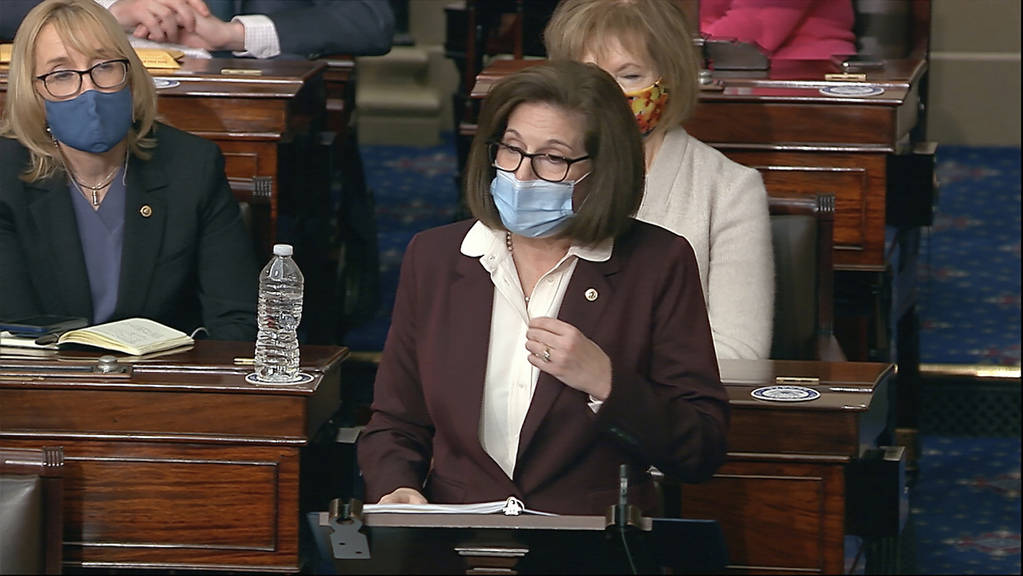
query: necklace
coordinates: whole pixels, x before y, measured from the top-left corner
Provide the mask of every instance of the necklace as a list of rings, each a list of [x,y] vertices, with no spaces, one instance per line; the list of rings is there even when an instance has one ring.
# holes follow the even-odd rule
[[[72,180],[82,194],[87,196],[82,188],[88,188],[91,192],[91,202],[94,207],[98,207],[100,203],[98,195],[99,191],[110,185],[120,168],[120,166],[115,166],[113,170],[108,176],[103,183],[96,186],[91,186],[80,181],[71,170],[69,165],[68,170]]]
[[[510,254],[513,254],[513,249],[511,233],[506,231],[505,241],[507,249]],[[530,296],[524,294],[524,301],[528,304],[530,300]]]
[[[83,188],[87,189],[91,191],[91,203],[94,208],[98,208],[100,204],[99,191],[105,188],[111,184],[118,171],[127,164],[128,150],[126,149],[125,159],[124,164],[114,167],[101,184],[95,186],[91,186],[80,181],[72,170],[69,162],[57,143],[56,139],[54,139],[54,144],[60,154],[66,169],[71,178],[72,182],[76,187],[80,193],[88,199],[90,195],[85,192]]]

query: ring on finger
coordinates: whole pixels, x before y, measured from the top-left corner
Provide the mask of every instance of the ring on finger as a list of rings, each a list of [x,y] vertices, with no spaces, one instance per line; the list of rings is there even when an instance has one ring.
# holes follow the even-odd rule
[[[551,358],[551,351],[550,347],[545,347],[545,349],[543,353],[543,358],[545,362],[550,362]]]

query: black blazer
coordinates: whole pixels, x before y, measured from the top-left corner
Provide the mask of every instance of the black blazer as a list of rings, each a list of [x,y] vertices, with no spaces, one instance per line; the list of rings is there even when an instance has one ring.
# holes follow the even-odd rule
[[[340,53],[358,55],[377,55],[387,53],[391,47],[394,23],[394,17],[388,0],[243,0],[236,14],[262,14],[268,16],[274,23],[278,36],[282,53],[302,56],[313,59],[329,54]]]
[[[117,303],[112,320],[145,316],[188,333],[202,324],[214,339],[253,341],[256,331],[256,299],[259,271],[254,248],[226,179],[222,154],[214,143],[160,123],[155,133],[157,144],[148,162],[132,156],[128,166],[122,262]],[[28,151],[16,140],[0,137],[0,319],[12,319],[41,313],[80,316],[91,320],[93,314],[88,275],[70,195],[64,173],[29,184],[18,178],[30,161]]]

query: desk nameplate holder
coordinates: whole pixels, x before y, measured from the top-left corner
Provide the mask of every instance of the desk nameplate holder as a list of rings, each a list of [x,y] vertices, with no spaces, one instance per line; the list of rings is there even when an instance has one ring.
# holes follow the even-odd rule
[[[0,379],[9,378],[23,378],[27,377],[39,379],[50,378],[79,378],[85,376],[92,378],[111,379],[131,379],[133,370],[131,364],[118,363],[117,358],[110,355],[100,356],[95,362],[77,362],[72,364],[39,366],[27,363],[0,363]]]

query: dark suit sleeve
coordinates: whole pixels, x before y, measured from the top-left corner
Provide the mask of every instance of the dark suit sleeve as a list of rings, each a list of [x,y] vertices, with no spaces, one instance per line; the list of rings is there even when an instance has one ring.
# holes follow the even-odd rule
[[[653,344],[649,368],[641,374],[617,365],[612,366],[612,392],[598,412],[598,419],[614,437],[643,461],[651,463],[665,473],[682,481],[696,482],[708,479],[724,460],[729,413],[727,395],[721,383],[695,256],[687,241],[678,237],[671,245],[658,247],[660,269],[647,267],[646,273],[657,279],[661,287],[651,319],[651,340]]]
[[[14,210],[15,195],[22,190],[21,182],[18,178],[19,165],[14,158],[24,159],[24,155],[12,153],[15,148],[12,141],[0,137],[0,153],[9,156],[0,160],[0,319],[9,320],[30,316],[40,312],[37,301],[33,293],[30,271],[24,256],[25,250],[17,228]]]
[[[416,238],[408,246],[402,266],[391,323],[374,386],[373,415],[358,439],[358,459],[365,483],[367,502],[377,502],[379,498],[400,487],[411,487],[421,491],[431,459],[434,428],[424,399],[419,376],[416,335],[417,286],[415,269],[418,263],[428,264],[416,256]]]
[[[259,270],[250,236],[243,223],[237,201],[233,197],[225,175],[223,154],[214,146],[210,146],[211,152],[204,168],[208,175],[201,180],[210,187],[197,214],[201,221],[198,251],[198,287],[203,323],[212,339],[246,341],[254,341],[256,334],[256,298]]]
[[[273,21],[279,38],[282,53],[302,55],[313,59],[326,54],[378,55],[387,53],[391,47],[394,23],[394,17],[388,0],[307,0],[301,2],[293,0],[249,0],[243,4],[243,14],[264,14]]]
[[[0,0],[0,43],[6,43],[12,41],[20,24],[24,17],[40,0]]]

